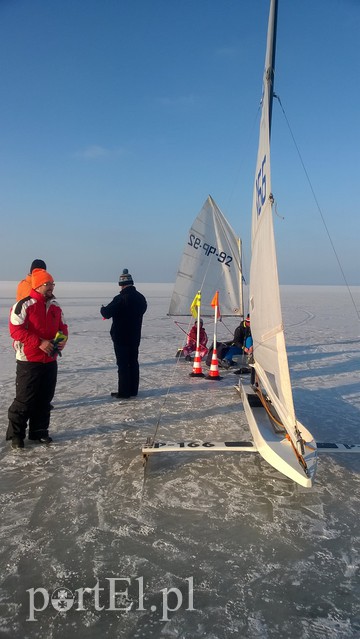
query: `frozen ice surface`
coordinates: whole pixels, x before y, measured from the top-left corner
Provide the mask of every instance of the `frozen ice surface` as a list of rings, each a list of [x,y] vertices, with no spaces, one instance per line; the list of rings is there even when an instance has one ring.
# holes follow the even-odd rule
[[[359,455],[320,456],[315,487],[306,491],[281,475],[255,454],[169,454],[150,458],[144,472],[141,449],[148,436],[167,441],[250,439],[242,405],[233,387],[238,378],[226,371],[221,382],[190,378],[191,364],[175,360],[176,349],[182,345],[183,334],[167,314],[172,285],[138,284],[150,304],[145,318],[140,353],[141,380],[139,398],[122,403],[109,397],[116,388],[116,371],[108,321],[103,321],[98,309],[119,291],[113,284],[58,283],[55,291],[69,324],[70,338],[59,364],[58,382],[50,429],[55,443],[48,448],[27,444],[23,452],[13,452],[5,439],[8,407],[14,396],[15,362],[7,327],[8,310],[13,301],[14,281],[0,284],[0,400],[3,434],[0,446],[1,553],[0,637],[56,639],[66,637],[81,639],[103,638],[258,639],[354,639],[360,636],[359,607]],[[321,440],[359,443],[360,375],[360,326],[344,287],[293,287],[282,287],[283,312],[297,417]],[[75,598],[68,610],[57,609],[50,598],[58,588],[72,592]],[[228,339],[237,322],[226,319],[218,337]],[[163,617],[166,596],[170,607],[179,609]],[[128,591],[111,601],[111,584],[118,591]],[[360,288],[353,288],[353,295],[360,308]],[[32,595],[37,609],[29,621]],[[205,323],[211,341],[212,325]]]

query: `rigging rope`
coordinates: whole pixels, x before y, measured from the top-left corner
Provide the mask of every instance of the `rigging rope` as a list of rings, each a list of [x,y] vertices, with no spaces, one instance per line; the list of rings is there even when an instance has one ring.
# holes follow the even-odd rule
[[[291,136],[300,160],[302,166],[316,205],[322,221],[331,246],[339,267],[339,269],[343,279],[356,313],[358,319],[360,322],[360,312],[357,307],[345,274],[339,257],[326,222],[321,208],[304,162],[299,148],[287,117],[279,96],[274,93],[274,97],[278,100]]]
[[[233,336],[234,335],[234,331],[229,328],[225,323],[222,317],[221,317],[219,321],[229,333],[230,334]]]
[[[165,396],[160,408],[156,424],[154,433],[152,439],[148,437],[147,442],[151,448],[156,440],[157,431],[159,427],[165,405],[167,401],[173,381],[177,367],[179,363],[179,358],[178,358],[173,369],[173,370]],[[145,491],[145,487],[147,476],[147,468],[148,456],[145,452],[143,455],[144,474],[143,477],[143,485],[140,498],[140,504],[142,504],[143,499]]]

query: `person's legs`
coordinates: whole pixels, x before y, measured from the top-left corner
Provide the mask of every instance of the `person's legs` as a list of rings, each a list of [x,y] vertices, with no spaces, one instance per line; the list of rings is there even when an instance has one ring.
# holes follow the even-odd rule
[[[139,384],[139,374],[138,351],[138,346],[132,346],[129,350],[129,388],[130,396],[137,396],[138,392]]]
[[[129,398],[131,394],[130,390],[130,379],[129,356],[129,347],[114,341],[114,347],[116,358],[117,365],[118,369],[118,393],[119,397],[125,398]]]
[[[218,344],[217,342],[217,356],[219,361],[223,359],[228,351],[229,350],[229,346],[227,343],[223,342],[219,342]]]
[[[235,355],[241,354],[243,353],[242,349],[236,346],[231,346],[225,355],[223,359],[230,362],[232,361],[232,357]]]
[[[202,358],[206,357],[207,353],[208,355],[208,351],[207,347],[200,344],[199,347],[199,351],[201,359]]]
[[[6,436],[7,441],[13,439],[23,441],[25,437],[27,422],[29,418],[30,409],[36,395],[36,367],[30,362],[17,362],[16,367],[16,396],[8,410],[8,415],[9,421]]]
[[[185,356],[190,356],[195,350],[196,352],[196,341],[189,339],[186,345],[184,346],[183,351]]]
[[[29,439],[36,440],[47,438],[49,435],[48,431],[50,421],[51,401],[54,396],[57,378],[57,362],[55,361],[46,364],[39,364],[37,372],[35,397],[30,408],[29,415]]]

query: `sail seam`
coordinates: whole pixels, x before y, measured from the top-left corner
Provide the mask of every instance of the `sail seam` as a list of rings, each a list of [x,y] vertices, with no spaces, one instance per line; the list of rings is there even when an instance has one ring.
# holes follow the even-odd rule
[[[262,335],[261,336],[261,343],[263,343],[271,339],[278,334],[282,332],[283,332],[283,324],[280,324],[272,329],[272,330],[267,332]]]

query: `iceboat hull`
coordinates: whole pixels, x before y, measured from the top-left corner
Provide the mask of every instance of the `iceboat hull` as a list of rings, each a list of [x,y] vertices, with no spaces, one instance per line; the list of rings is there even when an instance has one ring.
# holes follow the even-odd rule
[[[307,466],[307,473],[300,463],[293,449],[291,442],[287,439],[283,433],[276,433],[265,410],[253,389],[250,385],[240,384],[240,393],[248,423],[251,431],[255,446],[262,457],[272,466],[289,478],[304,487],[311,488],[315,477],[317,461],[317,450],[316,443],[311,434],[303,425],[298,422],[298,426],[303,438],[306,443],[305,448],[305,452],[303,456]]]

